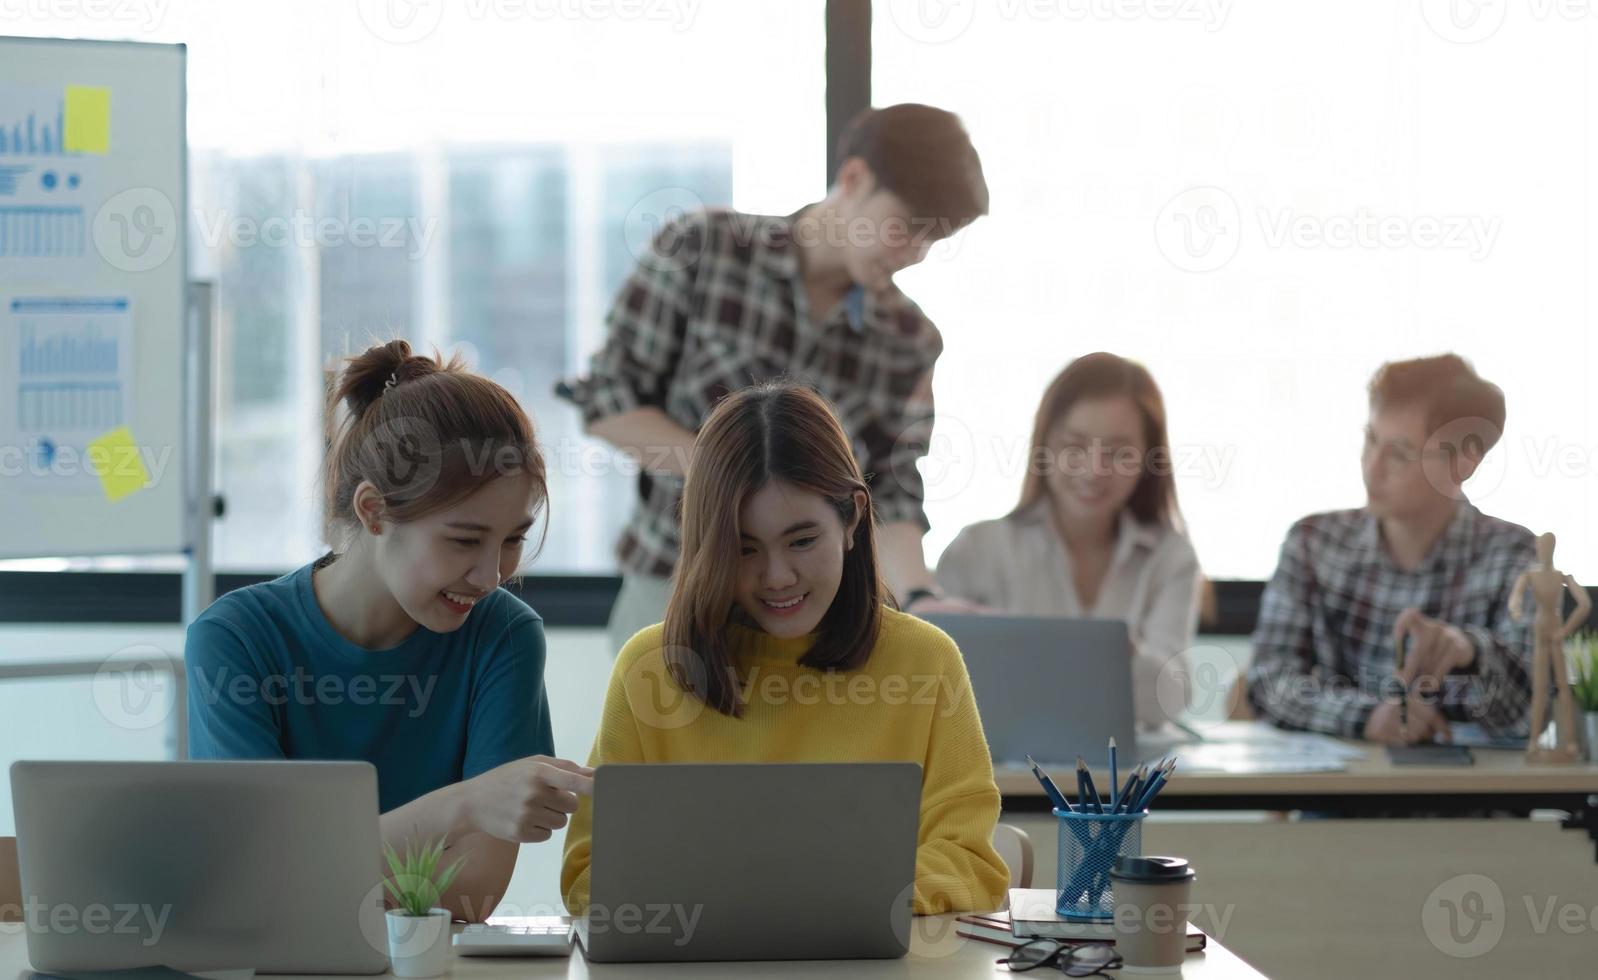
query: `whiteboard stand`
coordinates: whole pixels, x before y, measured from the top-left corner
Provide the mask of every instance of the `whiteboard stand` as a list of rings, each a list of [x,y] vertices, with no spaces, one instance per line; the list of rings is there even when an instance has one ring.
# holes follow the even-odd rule
[[[215,289],[212,281],[190,281],[187,285],[185,325],[185,409],[186,425],[185,486],[186,561],[182,586],[182,620],[186,629],[216,598],[212,549],[212,525],[217,516],[220,502],[214,491],[212,462],[214,402],[213,330],[215,319]],[[174,705],[169,721],[169,736],[174,759],[187,759],[186,671],[181,663],[174,668]]]
[[[212,523],[216,516],[217,503],[212,486],[213,338],[215,291],[212,281],[189,281],[187,288],[185,339],[185,415],[188,420],[185,499],[185,518],[188,562],[184,573],[182,617],[185,625],[193,622],[215,598],[212,558]]]

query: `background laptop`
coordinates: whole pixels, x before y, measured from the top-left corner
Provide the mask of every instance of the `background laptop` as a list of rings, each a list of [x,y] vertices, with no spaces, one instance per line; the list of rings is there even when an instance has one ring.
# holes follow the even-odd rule
[[[369,763],[355,762],[20,762],[10,767],[29,958],[36,971],[87,971],[165,965],[184,971],[251,967],[258,973],[376,974],[388,968],[382,900],[376,771]]]
[[[642,961],[892,958],[907,952],[923,772],[915,763],[792,764],[606,765],[595,774],[589,914],[575,919],[577,934],[589,961]]]
[[[924,618],[946,632],[958,644],[966,664],[983,725],[996,765],[1023,765],[1028,754],[1062,778],[1059,767],[1073,767],[1079,754],[1095,769],[1105,764],[1108,738],[1115,737],[1122,761],[1134,766],[1152,747],[1138,745],[1132,690],[1131,648],[1127,625],[1122,620],[1027,617],[975,614],[935,614]],[[1067,794],[1074,795],[1074,778],[1065,772]]]

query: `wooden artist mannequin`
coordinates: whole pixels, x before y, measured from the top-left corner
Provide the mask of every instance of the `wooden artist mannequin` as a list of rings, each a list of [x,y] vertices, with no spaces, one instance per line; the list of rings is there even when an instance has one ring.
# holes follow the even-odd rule
[[[1553,568],[1554,534],[1544,533],[1536,541],[1538,564],[1522,573],[1514,584],[1509,601],[1509,613],[1516,622],[1522,619],[1524,591],[1529,587],[1536,603],[1534,622],[1534,652],[1531,677],[1532,701],[1527,753],[1527,761],[1541,763],[1571,763],[1579,760],[1575,700],[1569,685],[1564,652],[1564,639],[1575,627],[1587,619],[1591,605],[1584,589],[1570,576]],[[1555,746],[1543,749],[1539,744],[1548,719],[1551,687],[1555,701]],[[1576,607],[1568,618],[1560,619],[1567,587],[1574,598]]]

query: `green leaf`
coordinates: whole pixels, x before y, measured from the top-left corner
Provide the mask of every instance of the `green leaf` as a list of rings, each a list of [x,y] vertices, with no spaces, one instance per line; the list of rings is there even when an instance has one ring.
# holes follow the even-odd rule
[[[447,892],[450,885],[455,879],[464,864],[465,857],[463,856],[451,864],[443,873],[439,879],[437,886],[441,893]]]
[[[1572,661],[1571,689],[1581,709],[1586,712],[1598,712],[1598,634],[1590,630],[1584,630],[1571,637],[1566,646],[1566,652]]]
[[[466,857],[462,856],[440,873],[439,866],[447,845],[447,836],[441,836],[435,841],[407,841],[402,858],[390,845],[384,844],[383,855],[392,875],[384,879],[384,885],[406,915],[425,916],[436,906],[465,863]]]
[[[398,856],[391,846],[385,843],[383,846],[383,854],[393,876],[398,876],[405,873]]]

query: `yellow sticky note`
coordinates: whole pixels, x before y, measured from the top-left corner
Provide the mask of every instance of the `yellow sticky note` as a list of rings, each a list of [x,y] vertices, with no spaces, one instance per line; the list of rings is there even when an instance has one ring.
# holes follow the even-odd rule
[[[64,119],[64,150],[105,155],[109,149],[110,109],[110,89],[105,87],[68,85],[65,92]]]
[[[135,443],[129,427],[123,426],[105,433],[88,444],[88,454],[91,467],[100,478],[107,500],[113,504],[145,487],[150,480],[139,449]]]

